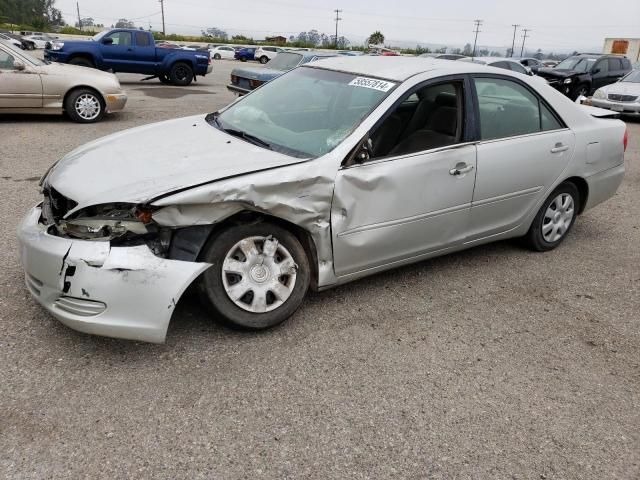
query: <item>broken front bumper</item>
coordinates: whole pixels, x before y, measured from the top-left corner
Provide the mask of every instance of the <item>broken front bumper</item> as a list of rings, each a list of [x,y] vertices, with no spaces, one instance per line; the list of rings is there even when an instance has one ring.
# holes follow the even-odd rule
[[[197,276],[208,268],[210,264],[169,260],[155,256],[146,245],[131,247],[111,247],[109,242],[73,240],[54,236],[47,233],[47,227],[39,223],[42,208],[38,207],[32,209],[23,220],[18,231],[21,261],[24,269],[27,287],[34,298],[56,318],[69,327],[85,333],[157,343],[164,341],[171,316],[181,295]]]

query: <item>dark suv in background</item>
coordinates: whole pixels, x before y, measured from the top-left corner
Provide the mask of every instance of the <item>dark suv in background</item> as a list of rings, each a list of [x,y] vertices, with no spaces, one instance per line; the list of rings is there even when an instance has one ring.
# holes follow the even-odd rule
[[[553,68],[539,68],[537,74],[547,80],[549,84],[567,96],[574,100],[581,96],[589,96],[598,88],[615,82],[632,70],[630,61],[625,57],[613,55],[587,54],[579,54],[565,59]]]

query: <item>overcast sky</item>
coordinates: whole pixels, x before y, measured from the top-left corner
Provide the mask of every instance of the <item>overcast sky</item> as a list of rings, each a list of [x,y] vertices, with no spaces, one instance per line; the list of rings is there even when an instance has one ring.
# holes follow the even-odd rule
[[[530,29],[527,45],[547,51],[601,49],[605,36],[640,37],[640,0],[535,0],[524,2],[520,0],[401,0],[334,0],[330,3],[305,0],[165,0],[165,14],[168,33],[194,34],[207,27],[220,27],[230,34],[244,34],[258,39],[271,35],[289,36],[312,29],[332,35],[335,28],[333,8],[343,9],[338,33],[360,44],[372,31],[381,30],[390,43],[407,41],[458,46],[473,42],[473,19],[484,20],[478,42],[480,46],[511,47],[514,23]],[[120,18],[134,19],[136,25],[161,30],[160,3],[156,0],[79,0],[81,16],[94,17],[96,22],[111,25]],[[67,22],[73,24],[76,20],[76,0],[57,0],[56,5],[63,13]],[[515,44],[520,45],[522,32],[519,31]]]

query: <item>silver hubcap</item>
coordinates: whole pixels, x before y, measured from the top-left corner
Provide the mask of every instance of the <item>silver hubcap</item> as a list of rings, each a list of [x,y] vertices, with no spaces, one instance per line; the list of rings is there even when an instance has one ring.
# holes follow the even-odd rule
[[[222,268],[222,277],[223,285],[228,296],[236,305],[244,310],[254,313],[262,313],[272,311],[279,307],[289,298],[296,284],[297,266],[290,252],[273,237],[250,237],[242,240],[234,245],[229,251],[225,257]]]
[[[569,228],[574,216],[574,203],[573,198],[568,194],[564,193],[557,196],[550,204],[545,213],[542,224],[542,233],[545,240],[550,243],[554,243],[563,237]]]
[[[94,95],[88,94],[84,94],[79,96],[76,100],[75,105],[75,110],[79,116],[86,120],[91,120],[95,119],[99,115],[101,108],[100,102]]]

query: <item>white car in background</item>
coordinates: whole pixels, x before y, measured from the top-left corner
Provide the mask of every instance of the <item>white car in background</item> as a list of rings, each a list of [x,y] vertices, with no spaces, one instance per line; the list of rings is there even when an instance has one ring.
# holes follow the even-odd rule
[[[255,60],[259,61],[261,64],[265,64],[274,58],[275,58],[278,53],[285,51],[283,48],[267,46],[263,47],[258,47],[254,55]]]
[[[236,50],[230,46],[218,46],[210,49],[209,50],[211,58],[216,60],[225,59],[229,59],[233,60],[235,58],[235,54]]]
[[[519,61],[503,57],[464,57],[457,60],[460,61],[465,61],[504,69],[531,76],[532,74],[531,69],[522,65]]]
[[[323,290],[398,266],[508,238],[522,237],[531,249],[545,252],[561,245],[580,214],[612,197],[623,180],[627,129],[614,112],[575,104],[558,92],[527,76],[472,63],[403,57],[339,56],[296,67],[219,111],[172,120],[120,132],[79,147],[51,167],[41,179],[41,202],[30,210],[17,230],[25,280],[32,297],[64,324],[87,333],[162,343],[177,302],[189,285],[196,285],[211,318],[239,328],[258,330],[279,324],[295,313],[310,289]],[[574,243],[562,254],[580,256],[580,246]],[[549,272],[549,282],[562,282],[562,272]],[[581,228],[597,230],[593,217]]]
[[[596,107],[603,108],[622,113],[622,114],[640,117],[640,70],[633,70],[617,82],[607,85],[596,90],[591,100],[592,105]]]
[[[22,37],[33,42],[35,46],[36,49],[42,49],[46,48],[46,44],[52,40],[51,37],[47,37],[39,35],[30,35]]]
[[[24,49],[23,44],[19,41],[3,33],[0,33],[0,40],[3,40],[13,45],[18,48],[23,49]]]

